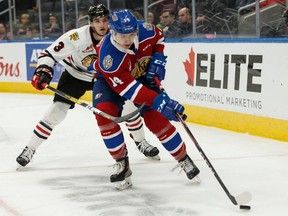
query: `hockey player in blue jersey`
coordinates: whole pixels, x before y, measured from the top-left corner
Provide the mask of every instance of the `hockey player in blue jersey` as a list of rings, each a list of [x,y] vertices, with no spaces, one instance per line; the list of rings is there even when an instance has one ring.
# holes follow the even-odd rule
[[[158,87],[154,82],[155,77],[163,81],[165,75],[166,56],[164,54],[164,39],[162,31],[153,25],[145,22],[137,21],[129,10],[114,11],[110,16],[110,33],[105,37],[101,41],[96,47],[98,59],[94,64],[94,69],[100,74],[97,81],[97,85],[94,85],[93,92],[93,105],[97,108],[113,116],[120,116],[125,99],[132,101],[139,106],[144,103],[146,105],[142,110],[142,114],[145,124],[153,134],[155,134],[164,147],[180,165],[187,175],[188,179],[192,179],[199,174],[199,170],[188,155],[186,151],[186,146],[180,135],[176,130],[169,120],[173,120],[177,121],[176,112],[183,115],[184,107],[176,101],[169,98],[167,94],[161,93]],[[111,175],[110,181],[115,183],[116,188],[120,189],[124,189],[132,185],[131,177],[132,173],[129,164],[128,153],[126,147],[126,143],[120,125],[102,117],[100,115],[96,115],[97,122],[104,142],[110,154],[116,161],[117,169],[115,174]]]

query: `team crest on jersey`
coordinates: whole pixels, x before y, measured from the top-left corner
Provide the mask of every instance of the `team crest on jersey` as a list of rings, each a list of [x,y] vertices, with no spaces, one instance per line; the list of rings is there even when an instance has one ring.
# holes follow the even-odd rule
[[[109,55],[108,55],[104,57],[103,61],[103,65],[106,70],[108,69],[112,66],[113,62],[113,60],[111,56]]]
[[[145,22],[144,21],[143,26],[146,30],[152,30],[153,28],[152,24]]]
[[[149,61],[150,61],[150,58],[146,58],[148,57],[141,59],[140,58],[140,62],[139,60],[135,65],[135,67],[133,71],[132,72],[132,76],[136,79],[145,74],[146,70],[147,70]]]
[[[87,67],[93,63],[97,58],[98,57],[94,54],[90,54],[92,55],[89,55],[82,59],[81,62],[83,66]]]
[[[78,32],[75,32],[69,36],[70,40],[74,40],[75,41],[79,39],[79,35]]]

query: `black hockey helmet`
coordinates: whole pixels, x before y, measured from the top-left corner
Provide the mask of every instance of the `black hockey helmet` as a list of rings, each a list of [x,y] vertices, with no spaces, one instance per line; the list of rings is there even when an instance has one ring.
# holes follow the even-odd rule
[[[108,16],[109,18],[109,11],[104,4],[97,4],[99,5],[94,5],[89,7],[88,12],[89,19],[92,23],[93,18],[101,17],[104,16]]]

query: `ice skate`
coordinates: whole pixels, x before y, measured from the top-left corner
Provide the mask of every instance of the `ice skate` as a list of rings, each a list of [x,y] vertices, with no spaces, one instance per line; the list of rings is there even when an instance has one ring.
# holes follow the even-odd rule
[[[200,171],[189,156],[187,154],[184,158],[178,161],[180,165],[180,166],[185,172],[187,176],[190,180],[197,176],[200,172]]]
[[[22,152],[16,159],[17,162],[20,166],[25,167],[32,159],[35,152],[36,151],[29,148],[26,146],[24,150]]]
[[[132,172],[130,169],[129,164],[129,160],[127,156],[116,161],[116,164],[114,165],[116,168],[117,169],[115,173],[110,176],[110,180],[113,184],[114,182],[114,187],[118,190],[123,190],[128,188],[132,186],[132,183],[131,178]]]
[[[155,159],[156,160],[160,160],[159,153],[159,151],[157,147],[155,147],[148,143],[149,142],[145,139],[140,142],[134,141],[139,151],[144,154],[147,158]]]

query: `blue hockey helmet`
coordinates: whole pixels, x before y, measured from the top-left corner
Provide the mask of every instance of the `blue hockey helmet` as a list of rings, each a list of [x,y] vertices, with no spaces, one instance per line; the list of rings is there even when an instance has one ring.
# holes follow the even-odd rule
[[[111,13],[110,18],[110,29],[112,29],[115,33],[126,34],[132,33],[138,29],[137,20],[129,10],[125,9],[126,10],[122,10],[116,11]]]

